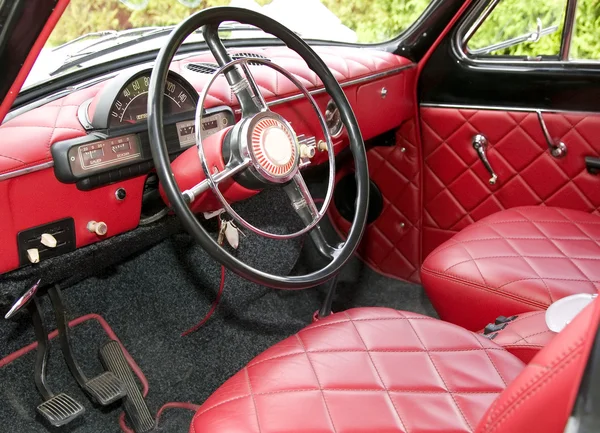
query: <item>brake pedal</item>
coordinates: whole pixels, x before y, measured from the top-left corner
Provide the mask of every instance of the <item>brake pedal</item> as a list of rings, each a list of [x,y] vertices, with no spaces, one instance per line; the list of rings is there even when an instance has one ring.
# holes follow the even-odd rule
[[[5,317],[8,319],[14,316],[25,307],[29,310],[32,320],[37,343],[37,352],[34,371],[35,377],[35,384],[44,401],[36,407],[39,414],[54,427],[59,427],[69,423],[80,416],[85,412],[85,408],[77,401],[65,393],[54,395],[50,388],[46,383],[46,376],[47,364],[49,353],[48,346],[49,344],[48,335],[41,316],[39,302],[36,296],[40,281],[39,281],[17,300]]]
[[[88,380],[85,384],[85,389],[92,397],[96,401],[104,406],[108,405],[125,396],[126,392],[122,383],[112,372],[107,371],[98,376]]]
[[[124,410],[136,433],[143,433],[152,430],[156,427],[156,422],[154,417],[152,416],[140,390],[137,385],[133,374],[126,360],[120,345],[117,341],[111,340],[102,347],[99,354],[101,362],[107,370],[115,374],[125,386],[126,392],[126,396],[123,401]]]
[[[126,396],[126,390],[121,380],[111,372],[107,371],[89,380],[85,375],[75,359],[71,348],[70,333],[60,289],[58,285],[47,290],[55,313],[60,344],[65,361],[72,375],[80,386],[93,400],[101,405],[106,406]]]

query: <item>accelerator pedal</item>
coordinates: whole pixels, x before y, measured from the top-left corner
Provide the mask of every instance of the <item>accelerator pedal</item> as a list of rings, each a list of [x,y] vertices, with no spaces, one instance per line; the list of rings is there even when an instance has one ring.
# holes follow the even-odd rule
[[[83,414],[85,410],[81,404],[65,393],[60,393],[43,402],[37,406],[38,413],[54,427],[59,427],[69,423],[76,418]]]
[[[106,370],[114,374],[124,386],[127,394],[123,400],[123,406],[128,418],[136,433],[143,433],[152,430],[156,427],[155,419],[151,414],[140,390],[137,385],[133,374],[126,360],[120,345],[117,341],[111,340],[103,345],[99,353],[101,362]]]

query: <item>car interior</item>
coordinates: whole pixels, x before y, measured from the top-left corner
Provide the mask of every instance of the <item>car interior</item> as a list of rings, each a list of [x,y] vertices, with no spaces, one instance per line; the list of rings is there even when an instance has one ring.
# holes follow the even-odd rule
[[[0,353],[0,431],[93,433],[124,432],[228,432],[232,433],[351,432],[556,432],[583,433],[600,431],[600,265],[600,64],[575,59],[574,39],[584,0],[557,0],[557,22],[525,23],[526,34],[484,43],[476,38],[510,0],[433,0],[410,26],[394,39],[368,45],[306,38],[279,20],[249,8],[225,6],[200,9],[172,27],[142,31],[130,40],[132,55],[95,62],[93,49],[69,57],[45,82],[21,89],[69,1],[0,2],[0,96]],[[520,44],[543,43],[554,39],[558,52],[533,56],[503,51]],[[135,51],[147,34],[161,38],[157,49]],[[270,37],[229,38],[229,33],[259,29]]]

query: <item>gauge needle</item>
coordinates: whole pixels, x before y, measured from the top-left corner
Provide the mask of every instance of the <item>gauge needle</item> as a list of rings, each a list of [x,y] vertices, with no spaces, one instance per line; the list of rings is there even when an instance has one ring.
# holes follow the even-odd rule
[[[135,124],[136,122],[135,120],[131,119],[125,119],[124,121],[128,123]]]

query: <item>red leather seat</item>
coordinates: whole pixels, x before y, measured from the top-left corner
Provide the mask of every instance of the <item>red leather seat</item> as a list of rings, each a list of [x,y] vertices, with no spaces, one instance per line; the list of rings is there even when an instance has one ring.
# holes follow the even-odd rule
[[[600,285],[600,216],[574,210],[538,206],[514,208],[493,214],[467,227],[432,252],[425,260],[421,270],[422,282],[429,297],[441,318],[473,330],[480,329],[500,315],[508,316],[525,312],[545,309],[553,302],[566,296],[578,293],[596,293]]]
[[[488,339],[452,324],[416,314],[381,308],[361,308],[335,314],[312,325],[265,351],[218,389],[202,406],[193,418],[190,432],[250,433],[325,432],[462,432],[527,431],[562,432],[574,395],[563,387],[577,388],[575,377],[581,376],[593,337],[591,322],[597,323],[600,309],[587,309],[539,355],[542,364],[525,366],[521,361]],[[541,407],[534,404],[540,396],[545,399],[543,403],[555,410],[540,422],[532,414]],[[532,387],[551,389],[551,393],[531,393]],[[515,427],[527,413],[527,429]],[[559,427],[552,429],[532,429],[533,425]],[[573,357],[577,362],[560,363]],[[570,375],[566,382],[564,374]]]

